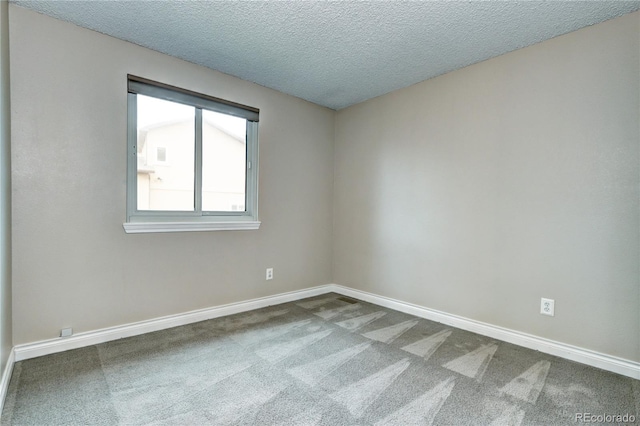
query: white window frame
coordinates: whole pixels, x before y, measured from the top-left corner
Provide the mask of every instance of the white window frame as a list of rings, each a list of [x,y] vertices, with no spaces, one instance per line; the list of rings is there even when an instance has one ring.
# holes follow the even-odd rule
[[[220,99],[135,76],[128,75],[127,179],[127,210],[126,221],[123,226],[126,233],[173,232],[225,230],[245,230],[258,229],[260,225],[258,218],[258,127],[259,109]],[[137,209],[137,94],[145,95],[180,103],[195,107],[195,138],[194,211],[142,211]],[[247,161],[244,211],[202,211],[202,108],[247,119],[246,153]]]

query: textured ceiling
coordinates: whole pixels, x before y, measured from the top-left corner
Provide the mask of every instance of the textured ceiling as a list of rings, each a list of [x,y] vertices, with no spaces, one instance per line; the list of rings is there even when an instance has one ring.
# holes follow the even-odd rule
[[[212,1],[38,1],[14,0],[18,5],[229,74],[335,109],[339,109],[462,67],[639,9],[640,1],[423,1],[411,2],[389,1],[379,2],[357,1],[326,2],[314,1],[260,1],[254,2]]]

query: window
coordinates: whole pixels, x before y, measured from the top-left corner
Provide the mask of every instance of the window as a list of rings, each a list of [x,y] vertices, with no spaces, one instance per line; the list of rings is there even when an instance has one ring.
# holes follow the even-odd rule
[[[159,164],[165,164],[167,161],[167,156],[166,147],[157,147],[156,150],[156,162]]]
[[[123,227],[127,233],[191,231],[235,229],[257,229],[260,223],[257,217],[257,134],[259,110],[241,105],[129,75],[128,80],[127,220]]]

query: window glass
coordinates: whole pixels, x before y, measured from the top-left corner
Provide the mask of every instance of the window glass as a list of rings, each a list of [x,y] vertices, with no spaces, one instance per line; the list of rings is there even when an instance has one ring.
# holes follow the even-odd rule
[[[195,108],[175,102],[142,95],[137,95],[137,210],[142,211],[194,211],[195,124]],[[173,154],[171,164],[166,161],[167,150]],[[152,155],[156,156],[154,163]]]
[[[166,147],[157,147],[156,157],[156,161],[159,163],[165,163],[167,162],[166,155]]]
[[[202,211],[237,211],[244,210],[246,186],[246,172],[247,168],[246,157],[246,119],[206,110],[202,110],[202,117],[202,207]]]

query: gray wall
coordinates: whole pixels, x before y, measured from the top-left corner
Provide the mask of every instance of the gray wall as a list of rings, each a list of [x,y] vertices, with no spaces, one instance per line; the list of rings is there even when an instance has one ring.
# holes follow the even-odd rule
[[[334,282],[457,315],[640,362],[639,126],[639,13],[634,13],[435,78],[340,111],[337,116],[335,149]],[[556,299],[556,317],[550,318],[539,314],[540,297]]]
[[[11,163],[10,140],[10,96],[9,65],[9,37],[8,2],[0,0],[0,375],[4,370],[12,345],[11,257]]]
[[[60,328],[71,326],[76,333],[331,283],[331,252],[334,112],[311,103],[140,47],[11,5],[10,9],[12,92],[13,204],[13,292],[14,345],[58,336]],[[260,108],[260,217],[263,226],[257,231],[232,231],[131,235],[124,234],[122,224],[125,218],[126,142],[126,74],[129,73]],[[265,267],[274,267],[275,280],[265,282]]]

